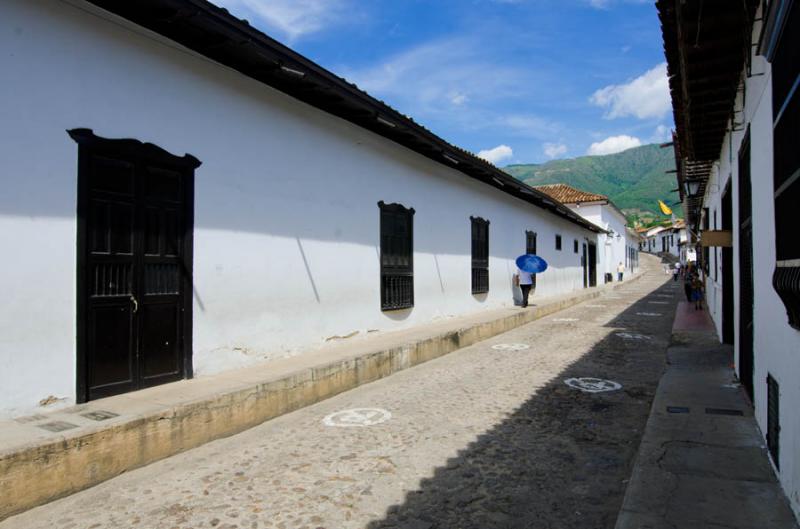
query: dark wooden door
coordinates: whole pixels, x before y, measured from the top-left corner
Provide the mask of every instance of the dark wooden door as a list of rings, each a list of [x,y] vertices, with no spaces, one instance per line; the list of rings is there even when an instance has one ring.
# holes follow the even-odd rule
[[[588,288],[588,254],[587,245],[585,242],[582,246],[582,252],[581,261],[583,276],[583,288]]]
[[[191,260],[193,213],[193,170],[200,163],[191,157],[178,158],[154,146],[131,140],[103,140],[84,130],[70,132],[80,145],[79,158],[78,316],[79,400],[90,400],[191,376]]]
[[[740,271],[739,302],[739,364],[740,380],[751,400],[754,398],[753,387],[754,355],[754,304],[753,265],[753,240],[750,159],[749,128],[739,152],[739,220],[739,267]]]
[[[589,286],[594,288],[597,284],[597,250],[595,244],[589,243],[588,248],[588,270]]]
[[[537,255],[537,233],[532,231],[526,231],[526,246],[525,253],[532,255]],[[532,274],[532,288],[535,289],[537,281],[537,274]]]
[[[731,246],[722,248],[722,282],[723,286],[722,293],[722,328],[723,342],[727,344],[734,344],[734,298],[733,263],[733,250]],[[723,194],[722,201],[722,230],[733,230],[732,207],[732,195],[730,181]]]

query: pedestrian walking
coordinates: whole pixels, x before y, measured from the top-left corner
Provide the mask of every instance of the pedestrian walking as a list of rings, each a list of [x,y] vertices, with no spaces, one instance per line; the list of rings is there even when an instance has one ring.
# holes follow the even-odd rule
[[[514,277],[514,283],[521,288],[522,296],[522,307],[524,308],[528,306],[528,299],[532,286],[533,281],[532,274],[528,272],[518,269]]]
[[[623,281],[623,277],[625,269],[625,267],[622,262],[619,262],[619,264],[617,268],[618,276],[618,281]]]
[[[687,302],[692,302],[693,281],[695,274],[692,270],[688,270],[684,278],[684,290]]]
[[[677,281],[680,274],[680,267],[676,264],[672,270],[673,280],[674,282]]]
[[[703,307],[703,284],[699,277],[699,275],[695,275],[692,281],[692,288],[691,301],[695,303],[695,310],[701,310]]]

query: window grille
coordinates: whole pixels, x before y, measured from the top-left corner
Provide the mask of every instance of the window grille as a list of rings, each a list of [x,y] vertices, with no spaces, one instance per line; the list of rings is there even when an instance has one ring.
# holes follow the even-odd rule
[[[471,223],[471,230],[472,278],[471,282],[473,294],[485,293],[489,291],[489,221],[478,217],[470,217]]]
[[[703,268],[705,277],[708,277],[709,273],[709,269],[710,249],[708,246],[703,247],[702,260],[702,268]],[[709,226],[710,212],[709,208],[703,208],[702,225],[702,231],[709,231]]]
[[[719,255],[716,246],[713,250],[714,260],[714,281],[716,282],[718,281]],[[717,231],[717,214],[716,209],[713,213],[713,229]]]
[[[537,255],[537,234],[532,231],[526,231],[526,247],[525,252],[526,254]],[[532,288],[536,289],[535,288],[537,279],[536,274],[532,274]]]
[[[779,386],[776,380],[770,374],[767,377],[767,430],[766,437],[768,450],[777,468],[780,469],[779,457],[780,447],[779,443],[780,439],[780,397]]]
[[[562,240],[561,235],[555,235],[555,249],[559,251],[562,249]]]
[[[378,203],[380,210],[380,251],[381,273],[381,310],[394,310],[414,307],[413,259],[413,216],[415,212],[413,208],[407,208],[399,204],[386,204],[382,201]]]
[[[796,210],[800,200],[800,151],[797,147],[797,139],[800,134],[800,60],[796,50],[800,48],[800,2],[794,2],[787,15],[772,63],[773,117],[773,151],[776,246],[776,267],[773,277],[773,286],[786,308],[790,326],[800,330],[800,246],[796,232]]]

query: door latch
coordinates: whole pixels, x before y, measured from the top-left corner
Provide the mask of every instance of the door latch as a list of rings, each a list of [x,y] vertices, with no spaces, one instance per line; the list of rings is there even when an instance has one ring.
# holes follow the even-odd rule
[[[134,314],[138,312],[138,302],[134,295],[130,295],[130,300],[133,304],[133,312]]]

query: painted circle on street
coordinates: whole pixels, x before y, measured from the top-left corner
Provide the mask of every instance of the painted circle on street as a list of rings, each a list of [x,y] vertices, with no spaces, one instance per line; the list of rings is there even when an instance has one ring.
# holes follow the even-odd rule
[[[619,332],[615,334],[623,339],[638,340],[651,340],[651,337],[649,336],[636,333]]]
[[[323,423],[328,426],[337,427],[366,427],[382,423],[388,421],[392,416],[390,412],[384,409],[376,408],[354,408],[336,412],[328,415],[323,419]]]
[[[621,389],[622,385],[614,381],[590,377],[582,377],[578,378],[569,378],[564,380],[565,384],[573,388],[589,393],[596,393],[614,391]]]
[[[518,343],[512,343],[508,344],[497,344],[492,346],[492,349],[497,350],[516,351],[528,349],[530,347],[528,344]]]

